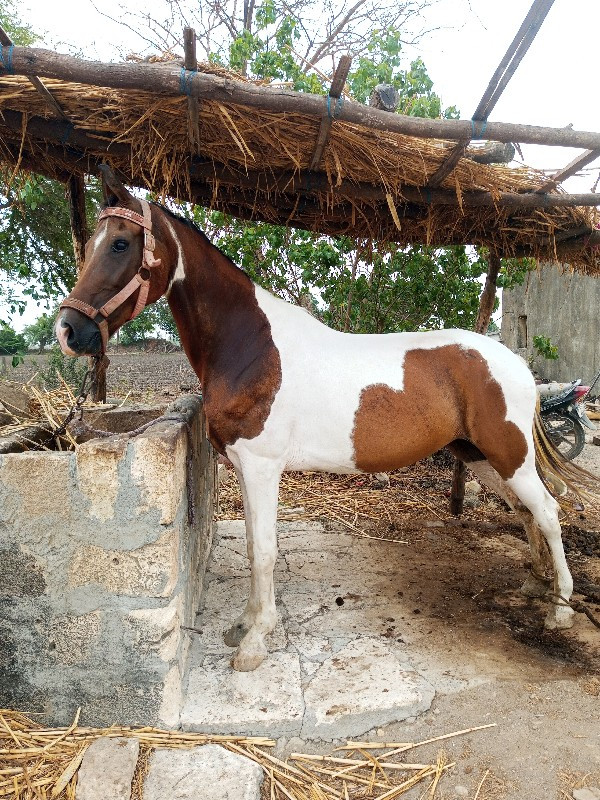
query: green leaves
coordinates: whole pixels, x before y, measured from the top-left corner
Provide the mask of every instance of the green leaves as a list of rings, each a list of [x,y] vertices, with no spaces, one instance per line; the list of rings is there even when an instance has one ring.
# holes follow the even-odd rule
[[[552,344],[551,340],[548,336],[538,335],[533,337],[533,344],[538,354],[547,359],[552,360],[557,360],[559,357],[558,347]]]

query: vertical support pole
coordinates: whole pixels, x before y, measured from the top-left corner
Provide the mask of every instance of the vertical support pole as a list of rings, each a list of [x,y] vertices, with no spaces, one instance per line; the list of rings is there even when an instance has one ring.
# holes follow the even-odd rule
[[[85,260],[85,247],[88,237],[88,233],[85,204],[85,187],[83,175],[72,174],[68,181],[67,188],[72,238],[76,265],[78,274],[82,271]],[[91,398],[96,402],[106,402],[106,371],[109,362],[106,356],[97,366],[94,379],[90,391]],[[93,367],[93,359],[89,359],[89,368]]]
[[[188,129],[189,137],[194,153],[198,153],[200,148],[199,119],[199,107],[197,98],[188,96],[187,102],[188,108]],[[184,38],[184,66],[186,71],[193,71],[197,70],[196,42],[196,34],[194,29],[190,27],[185,27],[183,32]]]
[[[484,287],[480,299],[478,314],[474,328],[475,332],[483,334],[487,333],[494,306],[497,288],[497,280],[501,263],[499,255],[494,251],[490,251],[488,262],[488,270]],[[463,462],[457,459],[454,466],[450,502],[450,512],[457,517],[462,514],[464,503],[466,467]]]

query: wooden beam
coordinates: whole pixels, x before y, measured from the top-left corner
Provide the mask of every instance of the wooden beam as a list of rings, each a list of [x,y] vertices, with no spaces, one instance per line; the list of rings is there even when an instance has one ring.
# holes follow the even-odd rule
[[[85,259],[85,246],[87,242],[88,236],[85,201],[85,187],[83,174],[72,174],[68,180],[67,187],[72,238],[76,265],[78,274],[82,271]]]
[[[346,55],[342,55],[334,73],[329,93],[329,100],[327,104],[327,116],[323,116],[312,157],[310,162],[309,169],[311,172],[317,170],[321,162],[324,150],[328,140],[333,121],[337,115],[338,104],[341,109],[341,96],[348,75],[352,60],[350,56]],[[331,100],[337,101],[331,104]]]
[[[552,5],[555,0],[534,0],[534,1],[520,28],[491,79],[472,117],[474,131],[476,122],[486,121],[497,102],[499,98],[529,47]],[[465,153],[467,147],[473,136],[457,143],[447,158],[426,183],[429,188],[437,187],[453,170]]]
[[[192,146],[193,152],[198,153],[200,148],[199,117],[199,106],[197,97],[188,96],[187,104],[188,106],[188,120],[189,138]],[[183,32],[184,36],[184,69],[190,73],[196,72],[197,68],[196,43],[196,34],[194,29],[190,27],[185,27]]]
[[[555,0],[534,0],[533,4],[490,81],[473,115],[473,120],[487,120],[505,88],[530,46]]]
[[[16,74],[33,75],[121,89],[136,89],[173,96],[182,94],[180,83],[181,69],[154,64],[110,63],[87,61],[41,49],[15,46],[13,53],[13,69]],[[200,72],[191,79],[190,95],[202,99],[251,107],[267,111],[297,113],[321,118],[327,114],[327,98],[317,95],[296,92],[284,87],[262,86]],[[421,118],[389,113],[350,101],[345,101],[335,118],[374,129],[423,138],[433,138],[460,141],[471,137],[471,121]],[[488,122],[485,133],[486,140],[596,149],[600,149],[600,133],[568,129],[495,122]]]
[[[44,100],[56,116],[61,119],[68,120],[68,118],[65,114],[56,100],[38,77],[34,75],[29,75],[28,79]],[[14,45],[12,41],[4,29],[0,25],[0,45],[9,47]]]
[[[562,169],[552,175],[545,184],[536,191],[540,192],[544,192],[549,189],[554,188],[568,178],[576,174],[581,169],[596,160],[600,155],[600,149],[596,150],[587,150],[578,156]]]
[[[72,174],[67,181],[67,193],[68,197],[72,238],[77,271],[79,275],[83,269],[85,260],[85,246],[89,235],[87,223],[85,201],[85,184],[83,174]],[[93,357],[88,358],[88,369],[93,369],[93,379],[90,389],[91,399],[95,402],[105,403],[107,391],[106,382],[106,373],[109,362],[108,358],[105,356],[97,365]]]
[[[426,187],[432,189],[439,186],[442,182],[453,170],[463,156],[470,142],[470,138],[459,142],[454,146],[451,152],[440,166],[427,182]]]
[[[326,192],[353,200],[382,201],[386,199],[387,191],[378,185],[360,184],[344,179],[339,186],[332,187],[326,173],[313,173],[308,181],[306,173],[286,172],[275,175],[261,171],[239,171],[227,166],[216,164],[209,160],[196,160],[192,165],[190,171],[192,178],[212,179],[246,188],[253,188],[264,192],[303,193]],[[65,163],[73,164],[66,154],[69,149],[81,159],[94,152],[130,159],[130,148],[127,144],[111,142],[62,122],[32,116],[27,122],[27,133],[35,138],[53,142],[67,148],[64,152]],[[462,207],[552,208],[559,207],[595,206],[600,205],[600,195],[595,193],[580,194],[528,192],[519,193],[501,192],[496,195],[480,190],[464,192],[461,197]],[[397,204],[414,203],[427,206],[446,205],[457,207],[461,205],[454,191],[404,185],[399,187],[394,199]],[[22,116],[19,112],[5,111],[0,119],[0,131],[3,125],[20,134],[22,130]],[[76,171],[85,172],[85,167],[83,163]],[[56,151],[55,157],[62,158],[60,151]]]
[[[130,157],[131,150],[129,145],[117,142],[115,143],[103,133],[92,131],[85,131],[79,128],[75,128],[70,122],[56,119],[47,119],[40,117],[27,115],[26,122],[26,134],[34,138],[61,143],[66,147],[72,147],[111,154],[117,157]],[[21,112],[3,109],[0,118],[0,128],[4,126],[20,134],[23,130],[23,116]]]

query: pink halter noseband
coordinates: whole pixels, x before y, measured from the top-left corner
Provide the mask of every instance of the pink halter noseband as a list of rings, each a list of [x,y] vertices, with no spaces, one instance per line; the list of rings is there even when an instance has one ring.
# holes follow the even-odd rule
[[[152,268],[161,265],[161,259],[154,259],[155,240],[152,231],[151,211],[149,203],[140,199],[143,215],[122,207],[106,207],[99,216],[99,221],[112,216],[122,218],[141,226],[144,232],[144,242],[142,262],[138,271],[130,281],[114,296],[98,309],[70,295],[61,303],[60,309],[65,307],[72,308],[92,319],[98,326],[101,334],[102,342],[102,355],[106,352],[108,340],[108,316],[139,288],[139,293],[130,320],[134,319],[145,307],[149,289]],[[102,319],[98,320],[98,315],[102,315]],[[147,273],[145,277],[143,271]]]

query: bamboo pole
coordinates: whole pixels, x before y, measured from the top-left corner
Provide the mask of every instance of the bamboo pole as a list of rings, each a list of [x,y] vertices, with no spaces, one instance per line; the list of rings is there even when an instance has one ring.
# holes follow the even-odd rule
[[[12,55],[13,73],[20,75],[35,75],[91,85],[100,85],[121,89],[136,89],[173,96],[185,94],[181,87],[181,69],[153,64],[109,63],[89,61],[43,49],[15,46]],[[284,87],[263,86],[199,72],[189,79],[189,96],[279,112],[298,113],[321,118],[327,114],[327,98],[320,95],[296,92]],[[371,128],[424,138],[433,138],[459,141],[472,138],[472,122],[468,120],[429,119],[389,113],[354,102],[345,100],[341,106],[337,119]],[[486,132],[486,140],[596,149],[600,149],[600,133],[576,130],[497,122],[488,122]]]
[[[497,288],[497,280],[501,263],[500,257],[496,253],[491,252],[488,261],[488,270],[484,287],[480,299],[478,314],[474,328],[475,332],[485,335],[488,330],[494,306]],[[462,514],[464,503],[466,468],[464,463],[456,458],[453,473],[450,503],[450,510],[453,515],[458,516]]]

